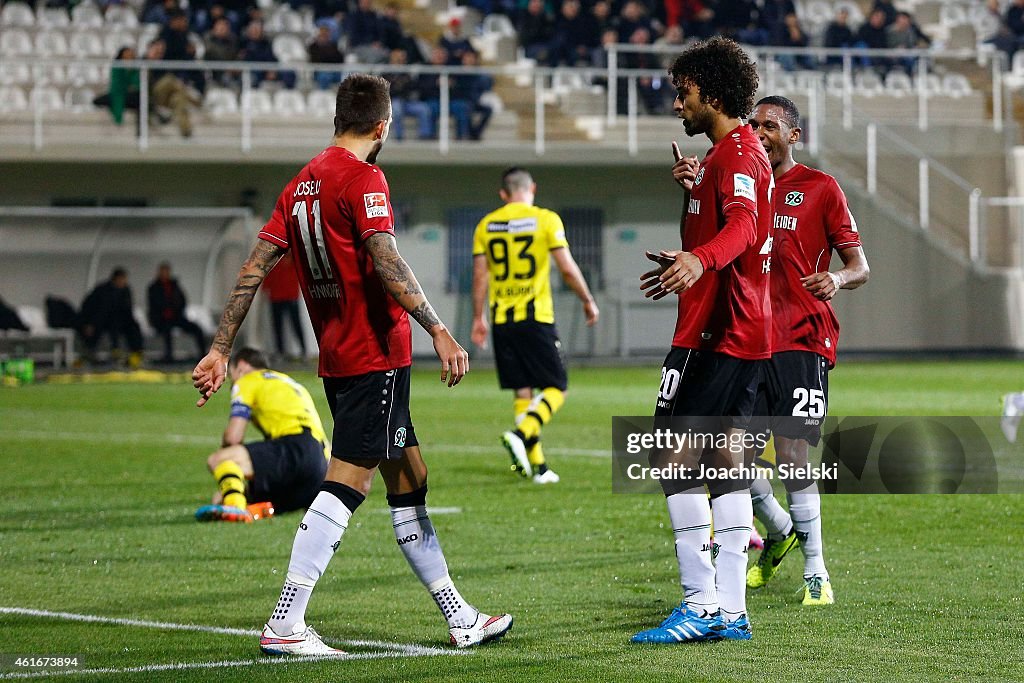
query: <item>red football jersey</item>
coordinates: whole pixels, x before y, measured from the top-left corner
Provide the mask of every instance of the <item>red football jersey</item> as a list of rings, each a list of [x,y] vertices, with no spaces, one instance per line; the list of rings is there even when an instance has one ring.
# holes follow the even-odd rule
[[[776,181],[773,274],[771,281],[771,294],[773,317],[773,351],[809,351],[822,355],[834,366],[840,328],[831,302],[818,300],[803,287],[799,278],[828,270],[832,251],[861,245],[856,223],[849,209],[845,196],[834,177],[801,164],[797,164]]]
[[[739,126],[712,147],[702,162],[692,189],[683,232],[682,248],[699,257],[706,270],[694,286],[679,296],[677,324],[673,341],[674,346],[719,352],[733,357],[752,360],[769,358],[771,351],[771,317],[769,280],[772,222],[771,194],[774,182],[770,165],[761,143],[748,126]]]
[[[260,238],[293,251],[297,275],[320,349],[319,373],[321,377],[344,377],[408,366],[411,362],[411,330],[405,310],[388,294],[375,271],[372,259],[364,244],[366,238],[378,232],[395,233],[388,185],[383,173],[377,166],[361,161],[345,148],[332,146],[327,148],[307,164],[282,192],[272,216],[259,234]]]

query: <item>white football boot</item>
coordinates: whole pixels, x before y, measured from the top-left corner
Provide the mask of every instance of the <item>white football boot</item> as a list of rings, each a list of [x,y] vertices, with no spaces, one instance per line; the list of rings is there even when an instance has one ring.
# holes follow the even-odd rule
[[[464,648],[482,644],[501,638],[512,628],[513,622],[512,615],[506,614],[491,616],[479,612],[475,623],[469,627],[451,627],[450,632],[450,642],[458,648]]]
[[[347,655],[345,651],[328,646],[311,626],[307,626],[305,630],[286,636],[278,636],[267,623],[262,632],[260,638],[260,648],[263,653],[271,655],[291,655],[321,657],[338,657]]]
[[[559,475],[549,468],[543,474],[535,474],[532,479],[535,484],[551,484],[558,483],[560,479]]]

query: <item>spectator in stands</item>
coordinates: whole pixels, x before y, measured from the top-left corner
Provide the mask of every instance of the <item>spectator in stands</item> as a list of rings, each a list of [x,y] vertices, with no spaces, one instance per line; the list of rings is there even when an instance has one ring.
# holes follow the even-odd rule
[[[384,10],[379,17],[379,24],[381,35],[381,41],[384,47],[389,50],[401,49],[405,49],[407,37],[402,27],[399,13],[400,9],[396,2],[388,2],[385,6]]]
[[[563,0],[560,15],[555,26],[550,62],[551,66],[565,64],[569,66],[589,66],[592,62],[594,50],[598,47],[600,38],[597,21],[592,14],[582,12],[579,0]]]
[[[439,45],[446,50],[448,57],[448,65],[458,65],[462,63],[462,58],[465,53],[474,51],[470,42],[466,36],[462,33],[462,21],[457,17],[452,17],[449,22],[447,28],[443,33],[439,41]]]
[[[714,31],[714,25],[715,11],[701,0],[665,0],[666,22],[668,26],[677,25],[681,26],[685,35],[702,39],[710,37]]]
[[[378,15],[373,8],[373,0],[359,0],[356,9],[346,16],[344,22],[344,31],[347,37],[347,46],[349,51],[355,53],[360,63],[386,63],[389,58],[389,51],[384,47],[382,29]]]
[[[1007,25],[1007,17],[1002,12],[999,0],[987,0],[986,5],[987,13],[996,20],[996,28],[990,35],[985,37],[984,42],[992,45],[1006,54],[1007,58],[1007,66],[1011,65],[1012,58],[1018,47],[1018,38]],[[1007,16],[1014,5],[1020,5],[1024,10],[1024,3],[1016,0],[1007,7]]]
[[[885,12],[880,9],[876,9],[871,12],[866,21],[862,24],[857,32],[855,47],[878,49],[884,49],[888,47],[888,38],[885,28]],[[860,57],[861,66],[868,67],[873,64],[885,71],[890,63],[888,59]]]
[[[1020,41],[1024,41],[1024,0],[1012,0],[1006,10],[1005,21],[1006,25],[1010,32]]]
[[[647,114],[659,114],[664,113],[665,100],[662,88],[670,88],[668,81],[663,78],[645,77],[637,78],[637,92],[642,106]],[[619,67],[627,69],[661,70],[661,65],[658,56],[652,53],[644,52],[633,52],[623,51],[620,56]],[[622,77],[619,81],[618,94],[619,113],[628,113],[628,79]],[[639,27],[634,30],[628,42],[632,45],[644,46],[649,45],[651,35],[647,28]]]
[[[467,103],[469,111],[469,139],[479,141],[493,113],[493,108],[481,101],[482,96],[493,89],[493,79],[490,75],[482,73],[462,74],[455,76],[452,93],[452,99]],[[463,53],[462,66],[469,67],[476,67],[480,65],[479,55],[473,50]]]
[[[309,62],[315,64],[319,63],[326,64],[340,64],[344,62],[344,56],[338,47],[337,42],[332,38],[330,25],[325,24],[319,24],[316,37],[307,46]],[[315,71],[314,78],[321,90],[329,89],[341,81],[341,73],[336,71]]]
[[[418,100],[419,94],[416,81],[410,73],[401,71],[395,71],[382,74],[385,79],[389,81],[392,104],[392,123],[389,135],[399,141],[404,139],[404,117],[408,115],[415,116],[420,124],[420,130],[431,130],[430,110],[426,105]],[[395,49],[390,52],[389,64],[399,66],[407,64],[407,55],[404,49]]]
[[[637,0],[626,0],[622,7],[617,24],[619,43],[630,43],[637,29],[645,29],[650,36],[654,32],[650,21],[645,11],[644,5]]]
[[[205,49],[204,60],[212,62],[227,62],[234,61],[238,58],[239,46],[237,36],[232,32],[230,20],[225,16],[220,16],[213,24],[212,28],[205,38]],[[237,81],[237,72],[218,71],[213,74],[214,80],[225,86],[234,85]]]
[[[153,329],[162,336],[164,344],[163,363],[173,363],[172,329],[179,328],[194,338],[198,351],[198,357],[205,355],[206,343],[202,330],[197,324],[186,318],[185,314],[187,301],[184,293],[176,279],[172,277],[171,267],[168,262],[159,263],[156,279],[149,285],[147,293],[148,301],[148,320]]]
[[[245,35],[239,53],[239,60],[250,62],[278,62],[270,41],[265,37],[263,22],[255,19],[249,23],[245,30]],[[254,71],[252,75],[252,83],[255,88],[265,81],[275,82],[279,81],[287,87],[293,87],[295,76],[293,72],[281,72],[274,70],[266,71]]]
[[[659,47],[666,48],[671,47],[676,49],[671,52],[667,50],[660,53],[661,65],[665,70],[669,69],[685,43],[685,35],[682,27],[678,24],[671,24],[667,26],[664,35],[654,41],[654,45]],[[668,89],[674,100],[674,91],[669,85]]]
[[[195,90],[188,87],[185,82],[174,73],[161,69],[150,69],[152,107],[158,112],[162,109],[170,110],[182,136],[186,138],[191,137],[192,133],[190,106],[201,106],[201,100]],[[151,42],[147,49],[146,60],[159,61],[165,59],[165,46],[162,40],[158,39]]]
[[[888,47],[894,49],[910,49],[923,48],[930,45],[931,41],[913,21],[911,15],[905,12],[898,12],[895,21],[886,28]],[[898,59],[899,65],[909,74],[913,74],[917,60],[911,57],[903,57]]]
[[[122,337],[131,353],[127,361],[133,369],[141,364],[143,343],[141,331],[135,319],[131,292],[128,282],[127,272],[121,267],[115,267],[112,272],[109,280],[98,285],[87,295],[82,304],[80,315],[80,333],[83,338],[85,360],[95,362],[95,352],[101,337],[105,335],[109,336],[112,350],[116,354],[119,350]]]
[[[600,35],[607,29],[611,27],[612,18],[611,13],[611,4],[609,0],[596,0],[590,8],[590,13],[594,20],[596,25],[596,30],[598,37],[598,44],[600,44]]]
[[[785,25],[785,19],[787,15],[797,13],[793,0],[764,0],[759,12],[759,21],[760,29],[763,33],[767,42],[781,30]]]
[[[838,9],[834,18],[827,26],[824,33],[823,43],[823,47],[835,49],[852,47],[856,41],[855,35],[849,25],[849,10],[841,6]],[[837,57],[830,57],[828,61],[834,64],[833,60],[837,60],[842,61]]]
[[[438,73],[423,74],[418,78],[417,85],[421,101],[429,108],[429,118],[425,121],[421,119],[419,132],[421,139],[436,139],[438,134],[437,126],[440,115],[440,77]],[[449,97],[449,112],[456,122],[456,139],[465,139],[469,136],[470,128],[469,103],[464,100],[459,100]],[[437,67],[447,66],[448,55],[445,49],[438,46],[433,49],[431,59],[431,65]],[[441,120],[441,125],[448,125],[447,116]]]
[[[175,11],[179,11],[178,0],[148,0],[141,11],[141,22],[149,24],[157,24],[163,26],[167,24],[170,17]]]
[[[879,10],[884,13],[884,25],[887,27],[895,21],[899,11],[894,5],[893,0],[875,0],[871,9],[872,12]]]
[[[772,39],[771,44],[776,47],[800,49],[808,47],[809,40],[800,23],[796,13],[791,13],[784,17],[783,25],[778,29]],[[777,59],[785,71],[792,71],[797,68],[810,69],[815,67],[808,56],[788,54],[779,54]]]
[[[339,32],[344,20],[344,15],[348,8],[348,4],[347,0],[312,0],[312,5],[314,18],[318,21],[322,19],[329,19],[333,21],[338,28]]]
[[[536,60],[540,63],[548,63],[550,58],[551,44],[554,33],[554,21],[551,15],[545,9],[544,0],[529,0],[526,11],[520,18],[517,29],[521,45],[524,49],[526,57]]]
[[[766,45],[770,37],[760,25],[759,10],[754,0],[720,0],[716,8],[714,23],[718,33],[736,41],[756,45]]]
[[[116,62],[136,60],[136,54],[134,48],[126,46],[119,50],[111,67],[109,90],[107,94],[97,97],[94,101],[95,106],[104,107],[109,107],[114,123],[119,126],[123,124],[125,110],[133,110],[139,113],[140,99],[140,75],[137,69],[118,66]],[[138,120],[137,129],[141,126],[141,120]]]
[[[159,39],[164,42],[165,50],[164,59],[170,61],[194,61],[196,57],[196,49],[189,39],[189,23],[187,14],[183,10],[175,9],[169,13],[167,24],[159,35]],[[193,86],[201,93],[205,91],[205,76],[201,70],[180,70],[174,73],[185,83]]]

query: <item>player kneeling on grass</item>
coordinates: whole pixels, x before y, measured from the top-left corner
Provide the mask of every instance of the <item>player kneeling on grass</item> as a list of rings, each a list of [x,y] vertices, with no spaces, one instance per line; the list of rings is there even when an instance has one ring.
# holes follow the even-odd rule
[[[334,139],[284,189],[229,297],[209,354],[192,371],[201,407],[224,381],[227,356],[260,283],[286,251],[293,250],[296,271],[320,350],[319,370],[334,419],[333,453],[324,482],[296,532],[286,579],[276,607],[262,631],[259,647],[267,654],[337,656],[345,653],[327,645],[305,621],[306,608],[314,588],[338,548],[354,512],[364,500],[379,469],[384,481],[397,544],[448,622],[450,643],[465,648],[502,637],[512,626],[511,615],[486,616],[466,601],[455,586],[426,508],[427,473],[409,411],[411,344],[410,315],[429,333],[441,365],[441,381],[455,387],[469,369],[469,356],[440,320],[397,247],[388,183],[375,161],[389,134],[392,116],[388,81],[374,75],[352,74],[338,88]]]
[[[229,423],[223,435],[221,448],[209,456],[207,464],[219,487],[212,503],[195,511],[198,521],[249,522],[278,513],[307,508],[316,496],[327,472],[330,450],[326,435],[312,399],[306,388],[285,374],[271,370],[263,353],[253,348],[243,348],[233,355],[228,371],[233,382]],[[250,421],[263,433],[265,441],[242,443]]]

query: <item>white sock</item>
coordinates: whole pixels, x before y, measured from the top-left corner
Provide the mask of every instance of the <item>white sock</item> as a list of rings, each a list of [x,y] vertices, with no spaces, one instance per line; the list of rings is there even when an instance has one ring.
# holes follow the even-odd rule
[[[752,507],[755,517],[765,525],[768,538],[772,540],[782,540],[792,532],[793,524],[789,514],[780,504],[774,496],[773,490],[770,481],[764,478],[756,478],[752,481],[751,490]]]
[[[711,510],[704,488],[700,487],[665,497],[675,539],[675,548],[685,603],[699,615],[704,612],[713,613],[719,611],[719,602],[715,584],[715,571],[711,557]]]
[[[789,493],[790,509],[793,522],[805,558],[804,577],[820,576],[828,581],[828,576],[823,557],[823,547],[820,508],[820,495],[815,484],[813,483],[804,489]]]
[[[268,623],[276,634],[285,636],[305,630],[305,611],[314,586],[325,570],[336,549],[352,515],[351,511],[333,494],[321,491],[305,514],[296,533],[286,579],[279,601]]]
[[[425,506],[390,508],[396,539],[411,568],[430,593],[451,627],[470,627],[476,622],[479,612],[462,597],[450,578],[445,558]]]
[[[723,617],[727,622],[736,620],[746,612],[745,599],[747,563],[747,551],[749,544],[753,516],[749,489],[718,496],[712,500],[711,505],[715,526],[715,542],[720,547],[716,562],[716,587]]]

